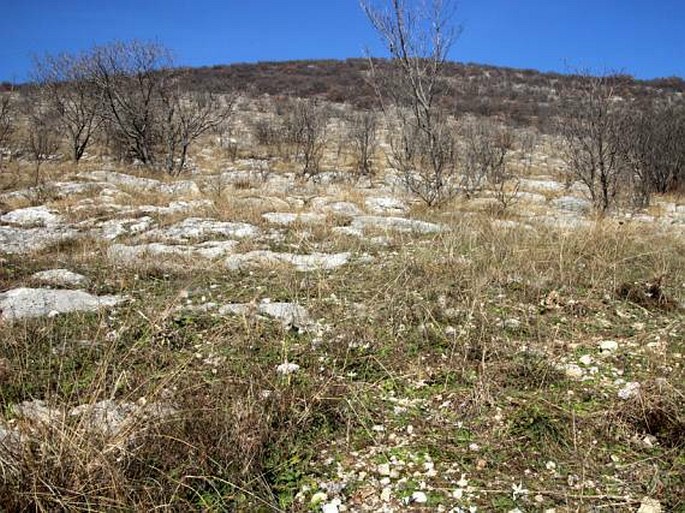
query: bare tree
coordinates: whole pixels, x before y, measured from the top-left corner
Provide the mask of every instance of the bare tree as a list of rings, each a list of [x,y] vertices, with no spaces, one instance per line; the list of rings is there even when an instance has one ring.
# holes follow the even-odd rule
[[[348,129],[347,138],[353,151],[355,172],[360,176],[369,176],[373,174],[373,160],[377,147],[377,115],[375,111],[371,110],[360,112],[356,112],[351,115],[348,120]]]
[[[450,90],[443,74],[443,68],[457,32],[451,24],[453,5],[450,0],[431,0],[418,5],[407,0],[389,0],[380,4],[371,0],[361,0],[362,8],[390,54],[391,58],[389,67],[377,66],[371,58],[371,77],[383,110],[391,123],[390,143],[391,147],[390,163],[401,172],[407,187],[429,205],[441,202],[459,189],[452,181],[457,170],[454,124],[439,105],[439,99]]]
[[[651,193],[663,193],[681,188],[685,183],[685,103],[676,101],[660,102],[651,102],[640,105],[634,104],[623,111],[619,141],[621,156],[631,175],[633,183],[633,199],[638,207],[648,206]]]
[[[11,92],[6,93],[0,93],[0,169],[1,169],[4,153],[5,146],[8,144],[10,137],[13,131],[13,117]]]
[[[215,129],[227,120],[232,111],[236,96],[228,95],[223,97],[207,92],[192,92],[184,93],[175,85],[160,89],[160,97],[162,101],[162,114],[159,120],[165,156],[165,170],[172,175],[178,175],[183,171],[187,158],[189,146],[201,136],[211,130]]]
[[[302,176],[309,178],[319,173],[327,138],[327,127],[329,119],[329,113],[321,104],[313,100],[303,99],[292,99],[284,115],[284,127],[287,139],[294,145],[294,152],[296,160],[301,164]]]
[[[26,116],[27,123],[24,142],[26,150],[34,162],[34,185],[39,186],[41,182],[40,170],[42,163],[51,158],[59,150],[60,141],[58,127],[58,115],[54,110],[50,101],[45,98],[45,90],[38,88],[34,88],[27,91],[22,99],[22,110]]]
[[[71,156],[74,161],[79,161],[91,142],[96,131],[102,122],[103,92],[95,83],[92,55],[85,53],[78,55],[65,54],[52,56],[48,55],[40,59],[36,59],[34,65],[34,80],[40,86],[46,89],[47,97],[57,115],[61,126],[69,137],[71,149]]]
[[[571,177],[583,183],[587,189],[590,197],[597,209],[604,212],[613,206],[625,177],[619,151],[619,117],[617,105],[619,100],[615,97],[611,76],[594,76],[584,73],[580,85],[581,98],[570,105],[562,122],[561,131],[565,140],[565,148]]]
[[[159,127],[159,114],[161,106],[160,92],[166,87],[170,79],[169,68],[172,62],[169,50],[157,43],[119,42],[104,46],[96,47],[93,51],[94,78],[104,97],[106,108],[106,118],[109,125],[110,136],[126,150],[127,157],[138,160],[144,164],[153,167],[157,164],[158,148],[162,144]]]
[[[490,120],[479,120],[468,118],[461,123],[459,132],[461,137],[460,146],[461,188],[469,196],[486,184],[492,189],[498,202],[501,211],[505,210],[515,197],[518,191],[518,179],[511,170],[508,161],[508,157],[515,147],[516,142],[511,130]]]

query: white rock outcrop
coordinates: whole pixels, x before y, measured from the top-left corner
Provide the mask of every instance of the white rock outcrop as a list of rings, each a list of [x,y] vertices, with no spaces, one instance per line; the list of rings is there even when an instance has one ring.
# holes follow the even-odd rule
[[[87,285],[89,281],[86,276],[73,272],[67,269],[52,269],[48,270],[42,271],[33,274],[31,277],[32,280],[41,284],[56,287],[64,287],[79,288]]]
[[[59,290],[39,288],[25,288],[21,287],[0,294],[0,320],[7,320],[14,321],[29,318],[48,316],[79,311],[95,311],[101,308],[113,307],[125,301],[124,297],[111,295],[103,296],[96,296],[80,290]]]

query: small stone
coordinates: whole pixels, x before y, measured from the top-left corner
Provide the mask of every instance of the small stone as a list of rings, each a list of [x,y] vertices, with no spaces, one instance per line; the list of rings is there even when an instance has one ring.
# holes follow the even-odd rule
[[[617,350],[619,346],[617,341],[612,340],[604,340],[599,343],[599,348],[602,353],[611,353]]]
[[[519,319],[513,318],[509,318],[511,319],[506,319],[503,324],[506,329],[509,329],[514,330],[519,329],[521,325],[521,321]]]
[[[341,500],[337,498],[322,506],[322,513],[338,513],[340,512]]]
[[[588,366],[592,364],[593,362],[593,358],[589,355],[583,355],[579,360],[583,365]]]
[[[314,506],[318,505],[318,504],[327,500],[327,496],[325,492],[316,492],[312,497],[310,503]]]
[[[627,400],[637,397],[639,394],[641,385],[637,382],[629,382],[617,392],[620,399]]]
[[[642,440],[642,444],[647,448],[653,448],[657,443],[658,442],[656,437],[652,435],[646,435]]]
[[[640,508],[638,509],[637,513],[662,513],[662,508],[660,502],[654,499],[648,497],[644,497],[641,502]]]
[[[573,364],[567,364],[564,369],[567,377],[577,379],[582,378],[584,374],[583,369],[577,365]]]
[[[65,269],[52,269],[35,273],[31,277],[32,280],[51,286],[64,287],[82,287],[88,284],[88,279],[84,276]]]
[[[386,486],[383,489],[380,497],[383,502],[389,502],[391,497],[391,488]]]
[[[425,504],[428,500],[427,496],[424,492],[418,491],[417,491],[412,494],[411,498],[411,502],[414,502],[420,504]]]
[[[297,364],[289,362],[285,362],[285,363],[278,365],[276,369],[276,373],[283,375],[288,375],[297,372],[301,367]]]
[[[377,473],[382,476],[389,476],[390,474],[390,465],[387,463],[382,464],[378,465],[377,469]]]

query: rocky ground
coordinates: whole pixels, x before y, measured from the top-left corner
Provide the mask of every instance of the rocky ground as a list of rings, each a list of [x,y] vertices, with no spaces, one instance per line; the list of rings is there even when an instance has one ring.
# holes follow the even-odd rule
[[[197,174],[174,181],[98,169],[68,173],[39,187],[22,188],[0,194],[0,386],[4,420],[0,421],[0,457],[6,489],[2,500],[51,508],[128,507],[163,500],[173,508],[255,511],[641,511],[685,511],[683,374],[685,273],[685,204],[661,197],[646,211],[595,219],[579,185],[564,186],[549,165],[521,181],[516,201],[502,213],[488,192],[429,211],[408,196],[393,173],[353,183],[342,174],[324,173],[307,183],[286,172],[262,173],[259,162],[244,160],[219,173]],[[178,454],[164,459],[160,439]]]

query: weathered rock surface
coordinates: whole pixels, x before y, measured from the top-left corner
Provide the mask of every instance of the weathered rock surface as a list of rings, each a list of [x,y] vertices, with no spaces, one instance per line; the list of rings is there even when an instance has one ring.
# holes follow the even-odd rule
[[[330,270],[341,266],[347,263],[351,257],[351,253],[347,252],[343,253],[333,254],[314,253],[305,255],[288,253],[281,253],[265,250],[261,250],[240,254],[231,255],[226,259],[225,264],[228,269],[237,270],[257,266],[263,266],[283,264],[288,264],[294,266],[297,270],[306,272],[320,270]]]
[[[37,288],[25,288],[21,287],[0,294],[0,320],[17,320],[80,311],[95,311],[101,308],[113,307],[125,300],[123,297],[111,295],[103,296],[95,296],[80,290],[60,290]]]
[[[344,201],[333,201],[329,202],[326,198],[315,198],[311,203],[312,209],[322,212],[337,215],[352,217],[362,215],[361,209],[353,203]]]
[[[541,178],[539,179],[520,179],[519,185],[522,190],[553,192],[558,192],[563,191],[565,187],[564,184],[552,179],[547,179]]]
[[[405,232],[414,232],[423,234],[432,233],[440,233],[444,228],[437,224],[428,222],[397,217],[369,216],[361,216],[353,219],[350,228],[355,229],[364,230],[362,229],[372,228]]]
[[[187,307],[181,308],[186,310],[213,311],[221,315],[262,315],[276,319],[282,322],[284,326],[288,329],[292,328],[300,330],[306,330],[315,325],[310,316],[309,312],[303,307],[297,304],[288,302],[273,302],[266,300],[256,303],[232,303],[221,305],[214,303],[207,303],[193,307]]]
[[[0,197],[0,202],[23,199],[28,200],[46,196],[54,200],[80,194],[88,194],[100,192],[104,187],[111,187],[111,184],[74,182],[50,182],[44,185],[36,187],[31,187],[24,189],[1,194]]]
[[[54,210],[50,209],[45,206],[38,206],[36,207],[28,207],[14,210],[0,216],[0,222],[23,227],[52,226],[62,223],[62,217]]]
[[[113,244],[108,251],[108,257],[116,262],[125,263],[129,263],[137,260],[155,256],[192,257],[201,257],[207,259],[214,259],[233,253],[238,242],[233,240],[225,241],[207,241],[202,243],[191,245],[174,245],[159,243],[151,243],[135,245]]]
[[[168,195],[183,196],[192,196],[199,195],[201,192],[198,186],[195,182],[189,180],[177,181],[168,183],[153,179],[134,176],[116,172],[103,170],[84,173],[79,173],[79,177],[95,181],[110,183],[119,186],[141,191],[153,191]]]
[[[154,224],[154,220],[148,216],[137,218],[111,219],[104,222],[100,225],[99,236],[106,240],[113,240],[123,235],[133,235],[141,233],[149,229]]]
[[[326,221],[326,216],[318,213],[284,213],[271,212],[261,215],[265,220],[270,223],[285,226],[291,225],[296,223],[303,224],[320,224]]]
[[[552,201],[552,205],[556,208],[562,211],[581,214],[589,211],[592,207],[591,201],[573,196],[562,196]]]
[[[153,238],[162,240],[168,242],[176,242],[181,243],[193,240],[204,239],[209,237],[242,238],[247,238],[256,237],[260,232],[258,228],[250,224],[245,223],[227,222],[219,221],[212,219],[191,217],[171,226],[150,231],[146,234],[146,238]]]
[[[86,404],[75,407],[70,410],[69,415],[73,417],[79,417],[86,426],[88,431],[96,431],[106,436],[115,436],[127,429],[131,429],[131,434],[135,434],[135,424],[152,420],[160,420],[174,415],[178,412],[172,407],[158,403],[133,403],[124,401],[118,402],[111,400],[103,400],[92,404]]]
[[[79,234],[73,229],[61,226],[50,227],[28,228],[29,229],[9,226],[0,226],[0,253],[13,254],[27,254],[32,252],[41,250],[51,245],[59,242],[76,238]]]
[[[389,197],[370,197],[365,200],[365,206],[370,212],[378,214],[392,214],[396,215],[405,213],[408,209],[405,203],[397,198],[388,196]]]
[[[71,271],[67,269],[51,269],[49,270],[41,271],[34,274],[30,277],[34,281],[46,285],[57,287],[66,287],[77,288],[86,286],[89,282],[88,278],[80,274]]]

